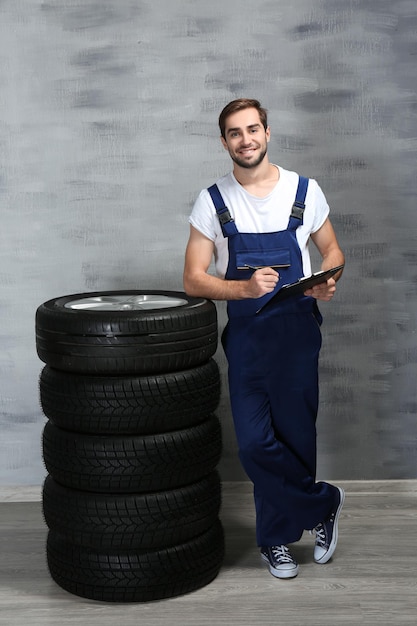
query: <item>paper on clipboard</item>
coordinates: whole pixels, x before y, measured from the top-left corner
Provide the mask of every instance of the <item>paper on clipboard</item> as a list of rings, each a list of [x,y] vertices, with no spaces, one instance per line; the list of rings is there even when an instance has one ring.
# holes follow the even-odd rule
[[[293,283],[282,286],[275,295],[262,306],[257,312],[258,313],[270,305],[281,301],[295,295],[302,293],[311,288],[326,281],[338,272],[344,268],[344,264],[334,267],[330,269],[317,272],[307,277],[303,277]]]

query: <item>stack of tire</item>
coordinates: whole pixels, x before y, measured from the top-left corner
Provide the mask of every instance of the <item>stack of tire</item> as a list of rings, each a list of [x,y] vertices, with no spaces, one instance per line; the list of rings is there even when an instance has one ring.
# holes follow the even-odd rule
[[[181,292],[135,291],[77,294],[46,301],[36,311],[36,347],[39,358],[46,364],[40,375],[40,402],[47,420],[43,433],[43,460],[48,473],[43,488],[43,512],[48,529],[47,562],[52,579],[65,590],[88,599],[113,602],[144,602],[181,595],[205,586],[217,576],[224,558],[224,537],[219,515],[221,500],[220,478],[216,468],[221,456],[221,427],[214,413],[220,399],[220,379],[218,367],[213,357],[218,341],[216,308],[210,300],[189,297]]]

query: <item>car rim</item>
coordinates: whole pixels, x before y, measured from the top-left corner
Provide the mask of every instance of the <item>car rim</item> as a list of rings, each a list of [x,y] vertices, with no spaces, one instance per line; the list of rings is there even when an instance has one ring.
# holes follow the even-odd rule
[[[126,311],[162,309],[177,307],[186,305],[187,301],[183,299],[170,296],[145,294],[134,295],[124,294],[116,295],[105,295],[78,299],[67,302],[63,307],[75,310],[119,311]]]

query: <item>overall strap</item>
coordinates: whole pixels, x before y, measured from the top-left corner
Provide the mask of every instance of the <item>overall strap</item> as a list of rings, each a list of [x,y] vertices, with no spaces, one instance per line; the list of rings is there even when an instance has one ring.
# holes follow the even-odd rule
[[[215,184],[208,188],[209,192],[216,210],[224,237],[228,237],[238,233],[234,220],[225,204],[221,194],[216,184]]]
[[[303,216],[305,208],[305,199],[308,187],[309,179],[300,175],[297,189],[296,196],[292,209],[290,218],[288,228],[295,229],[303,223]]]

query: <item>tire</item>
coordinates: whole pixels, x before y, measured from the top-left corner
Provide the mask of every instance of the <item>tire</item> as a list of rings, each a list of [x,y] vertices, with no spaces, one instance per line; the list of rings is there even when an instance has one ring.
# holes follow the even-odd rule
[[[133,377],[96,377],[67,373],[45,366],[41,373],[39,382],[41,406],[45,415],[59,427],[79,433],[104,434],[155,434],[185,428],[201,422],[217,409],[220,398],[220,375],[218,365],[211,359],[206,363],[189,370],[149,376]]]
[[[216,307],[213,302],[200,298],[191,298],[182,292],[130,291],[96,292],[70,295],[50,300],[38,307],[36,314],[36,348],[40,360],[54,368],[65,371],[96,375],[101,374],[150,374],[188,369],[206,362],[213,356],[217,348],[218,336]]]
[[[47,560],[50,573],[54,581],[62,588],[76,595],[98,601],[115,602],[145,602],[173,597],[194,591],[208,584],[217,576],[224,558],[224,536],[221,524],[218,519],[206,532],[190,541],[169,548],[146,552],[138,551],[131,551],[119,553],[105,553],[73,544],[54,531],[49,531],[47,542]]]
[[[45,480],[43,490],[43,513],[48,528],[57,532],[72,543],[101,550],[147,550],[168,547],[191,540],[208,530],[217,520],[221,502],[221,486],[219,474],[215,471],[199,481],[188,486],[172,490],[152,493],[127,495],[87,493],[61,486],[49,476]]]
[[[97,436],[74,433],[58,428],[49,421],[45,426],[43,434],[43,459],[48,473],[61,485],[84,491],[104,493],[141,493],[174,489],[197,481],[214,470],[220,460],[221,450],[221,428],[217,418],[213,416],[199,424],[190,428],[160,434],[144,436]]]

